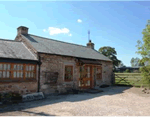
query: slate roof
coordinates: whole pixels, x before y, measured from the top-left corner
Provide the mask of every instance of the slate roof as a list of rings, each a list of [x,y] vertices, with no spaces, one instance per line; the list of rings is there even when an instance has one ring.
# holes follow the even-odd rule
[[[32,60],[37,60],[37,59],[28,49],[22,42],[19,42],[11,40],[0,39],[0,58],[10,58],[17,59]]]
[[[100,60],[111,61],[110,59],[102,54],[101,54],[97,51],[93,49],[89,48],[85,46],[69,43],[55,40],[37,36],[29,34],[22,34],[24,38],[28,40],[29,42],[38,52],[45,53],[60,55],[71,56],[80,58],[93,59]]]

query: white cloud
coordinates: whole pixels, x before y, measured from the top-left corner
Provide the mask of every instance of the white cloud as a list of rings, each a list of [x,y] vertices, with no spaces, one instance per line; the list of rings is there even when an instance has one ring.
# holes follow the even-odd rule
[[[49,34],[51,35],[62,34],[60,33],[65,34],[69,34],[70,30],[68,28],[64,28],[60,29],[62,28],[49,27],[48,30]]]
[[[43,29],[43,32],[46,32],[46,29]]]
[[[77,20],[78,23],[82,23],[82,20],[80,19]]]
[[[70,36],[72,36],[72,34],[67,35]]]

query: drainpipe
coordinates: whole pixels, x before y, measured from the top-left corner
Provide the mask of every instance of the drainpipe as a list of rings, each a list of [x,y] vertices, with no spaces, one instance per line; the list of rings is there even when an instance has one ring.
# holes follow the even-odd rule
[[[40,54],[38,53],[39,62],[38,65],[39,65],[38,72],[38,92],[40,92],[40,72],[41,60]]]

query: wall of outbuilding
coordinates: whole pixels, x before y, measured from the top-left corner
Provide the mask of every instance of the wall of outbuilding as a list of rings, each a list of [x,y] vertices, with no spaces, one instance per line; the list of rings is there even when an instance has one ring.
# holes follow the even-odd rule
[[[44,92],[45,94],[60,93],[66,92],[66,89],[73,88],[78,89],[79,87],[79,77],[80,75],[79,70],[79,66],[77,66],[75,59],[76,58],[71,57],[67,57],[55,55],[45,54],[40,54],[41,58],[41,62],[42,62],[41,66],[40,77],[40,91]],[[102,66],[102,78],[101,80],[97,80],[96,78],[96,84],[95,86],[99,87],[100,85],[105,84],[111,85],[112,83],[112,73],[113,75],[112,69],[113,67],[112,62],[102,61],[101,60]],[[57,84],[48,84],[44,83],[46,82],[45,72],[57,72],[59,73],[58,77],[58,81]],[[73,65],[73,81],[67,82],[64,81],[64,69],[65,65]]]

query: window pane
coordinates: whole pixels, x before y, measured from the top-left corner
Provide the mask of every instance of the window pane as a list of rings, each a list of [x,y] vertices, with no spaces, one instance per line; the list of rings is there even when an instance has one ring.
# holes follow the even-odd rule
[[[14,65],[14,70],[17,70],[17,65]]]
[[[88,86],[90,86],[90,80],[88,80]]]
[[[3,64],[0,64],[0,70],[4,69],[3,68]]]
[[[21,70],[23,70],[23,65],[21,65]]]
[[[26,71],[28,71],[28,66],[26,64]]]
[[[17,65],[17,70],[20,70],[20,65]]]
[[[14,78],[16,78],[16,72],[14,72]]]
[[[65,79],[67,80],[71,80],[73,76],[72,72],[73,68],[72,66],[65,66]]]
[[[10,64],[8,64],[8,70],[10,70]]]
[[[20,75],[22,79],[23,77],[23,72],[20,72]]]
[[[90,71],[90,67],[88,67],[88,74]]]
[[[31,72],[31,76],[33,79],[33,72]]]
[[[0,78],[2,78],[2,71],[0,71]]]
[[[10,78],[10,73],[11,72],[7,71],[7,78]]]
[[[31,77],[30,73],[29,71],[28,75],[29,79]]]
[[[35,69],[33,65],[32,68],[33,71]]]
[[[26,71],[25,76],[27,79],[28,77],[28,73]]]
[[[32,70],[32,66],[30,64],[29,69],[30,72]]]
[[[35,77],[35,73],[33,73],[33,79]]]
[[[19,78],[19,72],[17,72],[17,78]]]
[[[3,71],[3,78],[7,77],[6,76],[6,71]]]
[[[4,65],[4,70],[8,69],[7,68],[7,65],[5,63]]]

